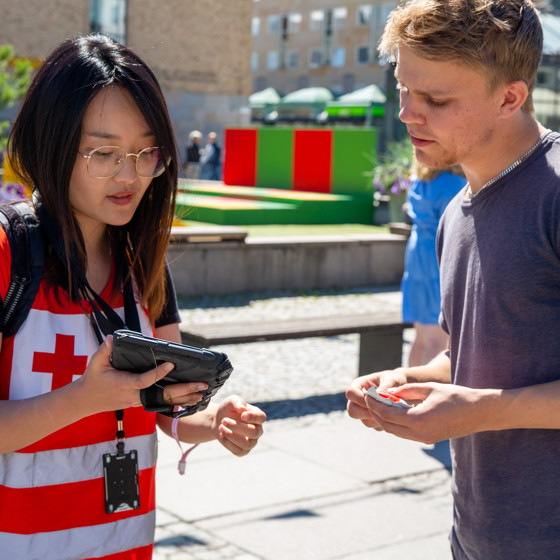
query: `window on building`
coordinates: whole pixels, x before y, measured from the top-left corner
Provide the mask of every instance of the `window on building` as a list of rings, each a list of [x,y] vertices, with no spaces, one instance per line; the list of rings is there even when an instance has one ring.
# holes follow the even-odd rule
[[[268,17],[267,22],[267,30],[268,34],[276,34],[280,33],[281,19],[279,15],[273,15]]]
[[[254,91],[260,91],[266,88],[267,86],[267,81],[265,77],[260,76],[255,79],[254,84]]]
[[[339,47],[334,49],[332,56],[331,65],[334,67],[343,67],[345,64],[345,59],[346,49],[342,47]]]
[[[370,50],[368,46],[358,46],[356,50],[356,64],[359,65],[365,65],[369,64],[369,59],[370,57],[369,52]]]
[[[301,13],[290,13],[288,16],[288,33],[299,33],[301,29],[302,15]]]
[[[269,51],[267,54],[267,70],[272,70],[270,71],[278,70],[279,66],[279,55],[278,51]]]
[[[252,36],[255,37],[259,36],[260,32],[260,18],[258,17],[253,17],[252,19],[251,28],[252,32]]]
[[[377,46],[379,43],[388,18],[391,12],[396,6],[396,2],[386,2],[381,4],[369,5],[362,5],[358,7],[357,18],[357,25],[362,26],[369,26],[370,29],[369,34],[368,45],[360,46],[356,48],[356,65],[363,65],[372,64],[378,60]]]
[[[343,93],[348,93],[354,90],[355,88],[355,75],[353,74],[348,73],[343,75],[342,87]]]
[[[553,89],[555,85],[555,69],[550,67],[541,66],[538,71],[536,77],[536,85],[541,86],[548,88]],[[558,76],[556,76],[556,80],[558,80]]]
[[[325,16],[325,12],[322,10],[313,10],[310,14],[310,31],[321,31],[322,29]]]
[[[345,27],[348,14],[348,8],[344,7],[333,8],[332,15],[333,28],[341,28]]]
[[[323,54],[322,50],[318,49],[311,49],[309,53],[309,67],[311,68],[315,68],[320,67],[323,63]]]
[[[397,3],[395,2],[386,2],[384,3],[373,5],[372,18],[370,22],[371,32],[371,45],[378,45],[390,13],[396,7]],[[371,49],[373,53],[377,54],[376,49]]]
[[[126,22],[127,0],[91,0],[90,7],[90,25],[91,31],[108,34],[120,43],[126,43]]]
[[[357,11],[357,26],[369,26],[371,21],[372,13],[372,5],[359,5]]]
[[[299,52],[295,50],[289,50],[291,51],[287,51],[285,58],[285,67],[291,69],[297,69],[299,66]]]
[[[297,79],[297,89],[301,89],[309,87],[309,76],[307,75],[299,75]]]
[[[251,55],[251,68],[252,72],[254,72],[258,71],[258,67],[259,57],[257,52],[252,52]]]

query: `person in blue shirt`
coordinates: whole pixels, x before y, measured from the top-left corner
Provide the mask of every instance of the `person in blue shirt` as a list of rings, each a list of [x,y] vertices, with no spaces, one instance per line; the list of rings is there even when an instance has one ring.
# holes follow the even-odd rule
[[[412,223],[411,234],[407,244],[405,256],[405,269],[401,285],[403,297],[403,321],[413,323],[415,328],[415,337],[411,345],[409,356],[409,367],[425,364],[446,348],[448,336],[438,324],[440,309],[440,291],[439,270],[436,252],[436,234],[439,221],[448,203],[466,184],[466,180],[459,165],[441,170],[432,169],[415,162],[415,176],[407,192],[406,212]]]

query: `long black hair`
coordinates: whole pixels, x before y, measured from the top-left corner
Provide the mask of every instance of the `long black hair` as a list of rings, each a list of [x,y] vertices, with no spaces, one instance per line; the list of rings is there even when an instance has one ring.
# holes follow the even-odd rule
[[[21,179],[39,193],[42,205],[58,222],[62,232],[69,269],[64,271],[66,282],[61,278],[60,271],[51,281],[68,289],[71,298],[77,300],[79,295],[73,276],[69,255],[75,255],[85,272],[87,263],[83,237],[73,214],[69,199],[70,180],[76,160],[81,138],[83,116],[93,98],[107,86],[124,87],[132,96],[155,136],[157,144],[171,155],[171,160],[164,173],[152,181],[130,222],[123,226],[108,226],[113,252],[127,262],[133,271],[144,302],[149,306],[152,319],[159,317],[165,302],[165,282],[164,265],[173,217],[178,176],[176,143],[163,94],[156,78],[145,62],[127,47],[102,34],[90,34],[65,41],[50,54],[38,71],[29,88],[11,132],[8,147],[8,157]]]

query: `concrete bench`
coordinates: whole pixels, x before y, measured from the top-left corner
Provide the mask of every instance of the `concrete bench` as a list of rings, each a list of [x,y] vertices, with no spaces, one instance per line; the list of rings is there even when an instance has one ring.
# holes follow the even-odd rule
[[[375,371],[394,368],[400,366],[402,361],[403,330],[412,327],[412,324],[402,322],[400,311],[391,312],[385,311],[374,313],[297,318],[285,320],[239,323],[189,324],[184,322],[180,325],[182,340],[184,344],[200,347],[208,347],[216,345],[243,343],[302,338],[333,336],[352,333],[360,333],[359,363],[358,374],[362,375]]]

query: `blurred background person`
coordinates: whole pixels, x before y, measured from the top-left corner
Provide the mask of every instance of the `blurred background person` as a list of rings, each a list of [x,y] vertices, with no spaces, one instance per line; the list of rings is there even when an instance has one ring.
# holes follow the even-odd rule
[[[221,181],[221,148],[218,142],[218,136],[216,132],[210,132],[207,139],[207,143],[201,155],[200,161],[201,165],[200,179],[212,180]]]
[[[183,168],[188,179],[198,179],[200,174],[200,154],[201,150],[200,141],[202,137],[201,131],[193,130],[189,135],[189,144],[186,149],[185,158]]]
[[[439,170],[429,168],[415,161],[412,181],[407,193],[406,212],[412,224],[411,232],[406,248],[404,273],[401,285],[403,297],[403,321],[414,323],[415,336],[411,346],[409,357],[409,366],[424,365],[447,347],[447,335],[439,325],[440,301],[440,292],[439,269],[436,252],[436,233],[440,218],[448,203],[467,183],[460,166]]]

